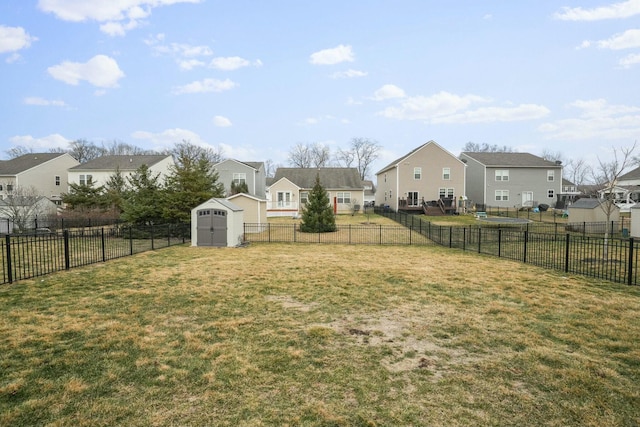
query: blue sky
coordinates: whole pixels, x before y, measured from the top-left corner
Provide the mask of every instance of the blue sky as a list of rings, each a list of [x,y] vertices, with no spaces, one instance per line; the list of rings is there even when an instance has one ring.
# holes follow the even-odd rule
[[[121,141],[147,149],[163,149],[183,140],[222,149],[225,156],[248,162],[269,160],[286,166],[288,151],[298,143],[321,143],[335,149],[346,148],[353,137],[372,138],[383,147],[374,170],[431,139],[457,155],[467,142],[496,144],[539,155],[546,150],[591,163],[610,160],[613,147],[630,147],[640,137],[640,0],[479,1],[383,0],[270,0],[3,0],[0,4],[0,159],[12,146],[25,146],[39,152],[66,146],[69,141],[84,138],[97,144]]]

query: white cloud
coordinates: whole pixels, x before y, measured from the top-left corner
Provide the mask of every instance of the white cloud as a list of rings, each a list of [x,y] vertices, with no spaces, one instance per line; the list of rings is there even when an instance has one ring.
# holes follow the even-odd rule
[[[434,124],[488,123],[495,122],[506,122],[539,119],[549,114],[549,110],[544,106],[533,104],[522,104],[515,106],[485,106],[477,108],[472,108],[478,104],[491,104],[491,99],[469,94],[462,96],[443,91],[428,97],[418,96],[401,98],[398,105],[389,107],[377,114],[387,118],[399,120],[416,120]],[[379,93],[379,97],[384,96]]]
[[[481,123],[504,122],[508,122],[540,119],[547,116],[551,111],[544,106],[533,104],[522,104],[514,107],[488,107],[465,111],[458,114],[453,114],[442,117],[437,117],[433,119],[433,123],[455,124],[468,123]]]
[[[310,63],[317,65],[332,65],[344,62],[354,62],[354,55],[351,46],[341,44],[334,48],[326,49],[313,53],[310,57]]]
[[[211,147],[211,145],[206,142],[196,133],[189,130],[178,128],[174,128],[172,129],[167,129],[158,133],[154,133],[146,131],[137,131],[132,133],[131,137],[135,139],[145,141],[152,146],[152,149],[161,150],[172,148],[177,143],[184,141],[188,141],[193,144],[204,147]]]
[[[0,25],[0,53],[16,52],[29,47],[31,43],[38,40],[37,38],[30,35],[21,27],[11,27]]]
[[[244,67],[251,65],[249,61],[243,58],[236,56],[232,57],[217,57],[212,59],[209,65],[212,68],[227,71],[231,71]]]
[[[233,89],[237,84],[228,79],[223,80],[223,81],[215,79],[209,78],[199,81],[195,81],[186,85],[175,87],[172,92],[175,94],[203,93],[210,92],[220,92]]]
[[[375,91],[373,96],[371,99],[378,101],[382,101],[382,100],[402,98],[406,97],[404,90],[397,86],[392,84],[386,84],[380,88]]]
[[[78,85],[80,81],[84,80],[95,86],[102,88],[112,88],[118,86],[118,80],[124,76],[117,63],[113,58],[103,55],[96,55],[85,63],[81,63],[66,61],[60,64],[48,68],[47,70],[50,75],[56,79],[71,85]]]
[[[368,75],[368,73],[366,72],[350,69],[345,71],[333,73],[330,77],[336,79],[343,78],[351,78],[364,77]]]
[[[615,50],[627,49],[632,48],[636,48],[640,47],[640,29],[631,29],[633,30],[628,30],[623,33],[614,35],[614,36],[606,40],[602,40],[597,42],[598,47],[603,48]]]
[[[581,7],[572,8],[566,7],[562,8],[562,11],[554,14],[555,19],[571,21],[594,21],[606,19],[618,19],[631,17],[640,14],[640,0],[629,0],[618,3],[615,3],[608,6],[597,7],[590,9],[584,9]]]
[[[201,67],[205,65],[206,64],[202,61],[194,59],[190,59],[192,60],[179,60],[177,61],[180,68],[180,69],[188,71],[193,69],[197,67]]]
[[[226,117],[218,115],[214,117],[213,122],[215,126],[220,127],[228,127],[232,126],[232,122],[227,118]]]
[[[71,141],[70,139],[66,138],[59,134],[53,134],[40,138],[36,138],[30,135],[15,136],[8,139],[15,146],[23,146],[36,152],[49,151],[50,149],[61,148],[66,149]]]
[[[28,97],[23,100],[25,105],[44,106],[65,107],[68,105],[64,101],[58,100],[49,100],[39,97]]]
[[[579,110],[578,117],[545,123],[538,127],[539,131],[547,134],[549,139],[560,140],[604,139],[611,140],[619,139],[636,140],[640,132],[640,107],[621,105],[610,105],[605,99],[597,99],[593,100],[577,100],[568,106]]]
[[[251,160],[260,159],[265,157],[265,153],[260,153],[252,147],[243,146],[235,144],[231,145],[223,143],[219,143],[218,150],[222,152],[225,157],[229,158],[238,159],[242,159],[246,161]]]
[[[154,51],[160,54],[172,55],[182,57],[191,58],[203,56],[210,56],[214,54],[211,48],[205,45],[193,45],[182,43],[171,43],[168,45],[161,45],[153,44]],[[153,40],[144,41],[148,44],[153,43]]]
[[[202,0],[111,0],[107,1],[101,0],[38,0],[38,8],[44,12],[53,14],[61,20],[75,22],[95,21],[101,23],[100,30],[112,36],[124,35],[126,31],[140,26],[145,18],[149,17],[153,8],[180,3],[198,3]]]
[[[619,63],[623,68],[629,68],[633,65],[638,64],[640,63],[640,54],[630,54],[620,60]]]

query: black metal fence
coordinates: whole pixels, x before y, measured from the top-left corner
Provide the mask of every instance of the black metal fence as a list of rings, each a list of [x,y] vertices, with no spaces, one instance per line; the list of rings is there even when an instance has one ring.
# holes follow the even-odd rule
[[[90,264],[127,256],[146,251],[182,244],[190,240],[190,224],[168,224],[164,225],[140,226],[120,225],[72,230],[66,229],[60,232],[39,232],[28,234],[6,234],[0,243],[0,284],[31,278]]]
[[[411,214],[391,212],[379,212],[379,214],[390,218],[414,231],[418,229],[431,241],[443,246],[486,254],[531,264],[542,267],[609,280],[614,282],[639,285],[638,276],[639,250],[638,243],[632,238],[604,237],[604,232],[616,227],[618,223],[589,223],[576,232],[569,231],[571,227],[554,228],[554,232],[546,232],[530,223],[530,228],[520,228],[502,225],[442,226],[422,221],[422,218]]]

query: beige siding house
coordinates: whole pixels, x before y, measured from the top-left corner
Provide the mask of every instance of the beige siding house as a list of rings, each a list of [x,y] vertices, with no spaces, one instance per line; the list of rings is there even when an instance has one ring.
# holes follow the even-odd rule
[[[331,206],[336,214],[342,214],[351,213],[355,207],[362,208],[365,199],[364,186],[356,168],[278,168],[267,193],[267,215],[271,217],[278,216],[296,216],[300,215],[318,175],[321,184],[328,194]]]
[[[110,155],[99,157],[69,169],[68,176],[69,183],[80,184],[87,184],[91,182],[98,186],[105,185],[111,176],[119,170],[122,175],[125,179],[133,174],[143,165],[147,165],[153,175],[160,174],[159,182],[164,182],[165,177],[171,173],[171,169],[175,164],[171,155]]]
[[[238,193],[227,198],[227,200],[243,209],[244,213],[244,222],[252,225],[245,230],[246,233],[252,233],[262,232],[264,227],[267,223],[267,199],[261,199],[251,195],[243,193]]]
[[[377,173],[377,183],[375,197],[376,206],[382,205],[387,206],[393,210],[423,210],[423,203],[436,202],[440,200],[447,200],[450,206],[457,199],[466,195],[465,183],[466,165],[454,155],[433,141],[429,141],[405,155],[387,165]]]
[[[80,163],[67,153],[30,153],[13,159],[0,162],[0,199],[4,199],[10,195],[15,195],[16,191],[34,189],[38,195],[46,197],[55,203],[60,204],[62,194],[68,192],[68,169]]]

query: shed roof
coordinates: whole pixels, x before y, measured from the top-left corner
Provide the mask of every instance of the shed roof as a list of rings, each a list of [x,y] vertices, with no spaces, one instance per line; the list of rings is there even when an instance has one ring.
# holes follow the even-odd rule
[[[114,170],[118,169],[122,171],[134,171],[143,165],[151,166],[171,156],[167,155],[108,155],[106,156],[102,156],[79,165],[69,169],[72,170]]]
[[[285,177],[299,187],[309,189],[315,185],[316,177],[319,176],[321,185],[326,189],[338,189],[363,190],[364,186],[356,168],[278,168],[273,179],[273,183]]]
[[[567,208],[571,209],[593,209],[601,205],[602,201],[598,199],[594,198],[583,198],[579,199],[573,203]]]
[[[463,152],[464,155],[471,158],[488,167],[523,167],[556,168],[560,168],[562,164],[547,160],[529,153],[501,152]]]
[[[0,175],[16,175],[37,166],[61,156],[68,155],[65,153],[29,153],[12,159],[0,162]]]

